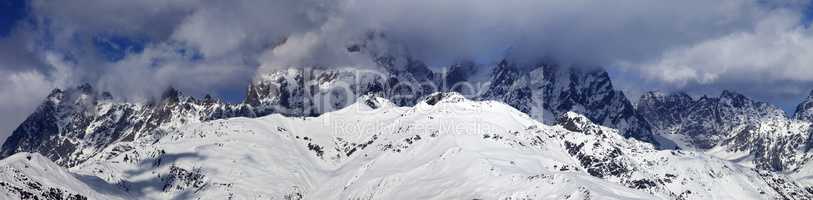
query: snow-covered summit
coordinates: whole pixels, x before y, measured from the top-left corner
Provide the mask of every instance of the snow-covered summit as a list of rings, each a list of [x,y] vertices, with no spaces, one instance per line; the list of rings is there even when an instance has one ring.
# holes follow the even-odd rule
[[[467,100],[464,96],[459,93],[455,92],[438,92],[431,94],[424,98],[421,103],[423,104],[430,105],[434,105],[446,103],[454,103],[461,102]]]
[[[795,119],[806,121],[813,122],[813,91],[811,91],[810,95],[800,103],[797,107],[794,115]]]
[[[40,153],[57,163],[64,166],[73,166],[93,156],[102,149],[110,145],[121,142],[129,142],[141,138],[151,138],[158,137],[166,131],[186,124],[234,116],[242,116],[243,105],[229,105],[210,97],[200,100],[184,95],[172,88],[166,90],[160,98],[146,103],[137,103],[114,101],[110,93],[98,91],[87,83],[78,87],[65,90],[56,89],[43,102],[12,134],[5,142],[0,150],[0,157],[6,157],[18,152],[35,152]]]
[[[82,195],[107,195],[125,199],[219,199],[223,198],[344,199],[366,198],[377,199],[497,199],[512,198],[545,199],[758,199],[790,197],[801,199],[813,197],[806,187],[783,175],[752,169],[699,153],[677,150],[658,150],[651,144],[627,137],[619,131],[594,123],[586,116],[572,112],[565,112],[554,126],[543,124],[512,106],[498,101],[480,101],[467,99],[458,93],[433,93],[414,106],[399,106],[380,96],[367,94],[345,108],[312,117],[299,117],[276,114],[255,118],[231,118],[183,124],[157,135],[155,139],[139,138],[132,141],[113,143],[79,164],[61,172],[66,177],[83,177],[78,179],[52,180],[52,175],[35,176],[44,185],[66,182],[76,185],[64,191],[80,191]],[[31,174],[59,171],[59,166],[42,157],[36,159],[51,168],[31,168]],[[4,162],[18,163],[25,160],[25,153],[8,157]],[[94,188],[85,194],[84,188]]]
[[[288,117],[278,114],[257,118],[234,118],[188,124],[164,135],[155,141],[141,140],[109,146],[88,161],[67,170],[82,177],[95,176],[127,192],[122,198],[148,199],[197,198],[209,199],[232,198],[348,199],[361,198],[384,199],[501,199],[506,198],[553,199],[760,199],[790,196],[804,198],[811,194],[787,177],[757,171],[698,153],[655,149],[651,144],[627,138],[616,130],[595,124],[585,116],[570,112],[563,114],[558,125],[545,125],[509,105],[496,101],[470,101],[455,93],[435,93],[425,101],[439,100],[433,105],[425,103],[410,107],[366,105],[387,105],[386,99],[367,95],[347,108],[314,117]],[[19,160],[17,155],[10,160]],[[351,109],[358,106],[365,109]]]
[[[572,131],[580,132],[586,130],[590,126],[597,126],[591,122],[586,116],[573,112],[568,112],[559,117],[558,121],[558,125],[562,126],[566,129]]]

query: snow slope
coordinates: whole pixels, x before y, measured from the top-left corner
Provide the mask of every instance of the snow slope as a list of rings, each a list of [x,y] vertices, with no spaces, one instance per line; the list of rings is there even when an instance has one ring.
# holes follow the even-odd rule
[[[84,177],[75,175],[62,168],[39,154],[33,153],[19,153],[0,161],[0,195],[0,199],[71,199],[75,200],[84,199],[131,199],[129,195],[119,190],[116,186],[110,185],[100,179],[90,176]]]
[[[97,176],[127,192],[121,198],[154,199],[229,199],[356,199],[551,199],[754,199],[777,198],[805,199],[812,196],[804,187],[783,176],[748,169],[729,162],[692,152],[655,150],[651,144],[625,138],[615,130],[594,124],[585,117],[574,113],[565,113],[556,126],[544,125],[508,105],[493,101],[470,101],[454,93],[437,93],[428,97],[413,107],[399,107],[380,97],[365,96],[351,106],[315,117],[288,117],[274,115],[258,118],[236,118],[189,124],[156,140],[144,139],[118,143],[105,149],[89,160],[68,170],[81,176]],[[47,179],[52,176],[37,177]]]
[[[657,144],[649,125],[635,109],[622,92],[615,90],[606,71],[602,70],[551,65],[522,65],[505,61],[493,66],[481,66],[463,62],[438,71],[432,71],[423,62],[403,56],[373,55],[378,66],[366,67],[292,68],[263,72],[248,87],[245,101],[235,104],[227,103],[207,95],[201,99],[185,96],[170,87],[161,97],[149,102],[124,102],[115,100],[109,92],[98,91],[87,84],[64,90],[55,89],[36,110],[16,129],[0,148],[0,159],[19,152],[38,152],[62,166],[72,167],[96,155],[101,149],[140,139],[153,139],[158,138],[186,124],[235,117],[259,117],[271,114],[281,114],[287,116],[315,116],[343,108],[355,102],[359,96],[371,94],[381,95],[399,106],[414,106],[425,96],[435,92],[458,91],[473,99],[501,101],[548,124],[555,122],[556,117],[566,112],[573,111],[583,114],[596,123],[618,129],[626,136]]]

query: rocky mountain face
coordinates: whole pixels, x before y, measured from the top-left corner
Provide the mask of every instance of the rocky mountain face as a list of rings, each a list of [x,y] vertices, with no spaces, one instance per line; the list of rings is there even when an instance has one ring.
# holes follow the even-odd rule
[[[201,100],[181,95],[177,90],[171,88],[166,91],[159,100],[147,103],[127,103],[114,101],[110,93],[97,91],[89,85],[85,84],[73,89],[63,90],[56,89],[51,92],[46,99],[13,133],[6,141],[0,150],[0,156],[6,157],[18,152],[38,152],[62,166],[74,166],[97,154],[101,150],[112,144],[123,142],[129,142],[142,137],[157,138],[162,136],[173,129],[185,124],[227,117],[250,115],[242,105],[229,105],[208,96]]]
[[[791,119],[779,108],[767,103],[754,101],[742,95],[729,91],[725,91],[718,97],[710,97],[704,96],[696,100],[683,93],[666,94],[657,92],[652,92],[642,95],[637,108],[652,126],[656,133],[672,139],[682,148],[706,151],[714,155],[744,162],[760,169],[779,171],[785,171],[797,169],[805,163],[810,157],[807,152],[809,148],[808,140],[811,132],[810,121],[806,121]],[[799,106],[804,107],[805,103]]]
[[[813,122],[813,91],[811,91],[810,95],[801,103],[798,105],[795,111],[794,118],[799,120]]]
[[[618,129],[626,136],[658,145],[651,132],[651,128],[622,92],[614,89],[608,73],[602,69],[594,68],[578,68],[560,67],[555,65],[519,66],[513,65],[507,62],[501,62],[493,71],[494,76],[490,81],[490,86],[478,99],[499,100],[505,102],[541,121],[551,123],[556,117],[570,111],[584,114],[592,121],[602,125]]]
[[[262,116],[274,113],[279,113],[288,116],[316,116],[320,114],[342,108],[355,102],[356,98],[368,94],[376,94],[390,99],[398,105],[405,106],[413,105],[421,98],[440,89],[432,87],[437,83],[434,72],[421,73],[429,69],[420,62],[409,60],[407,64],[407,69],[395,69],[382,62],[382,68],[293,68],[269,72],[258,77],[249,87],[247,97],[244,103],[252,107],[257,116]]]
[[[747,168],[697,152],[678,150],[657,150],[651,144],[625,137],[615,130],[594,123],[584,116],[570,111],[558,116],[553,125],[543,124],[509,105],[496,101],[473,101],[455,93],[435,93],[419,100],[414,106],[402,107],[375,95],[367,95],[345,108],[306,118],[277,115],[255,118],[233,118],[190,124],[156,140],[143,138],[105,148],[86,162],[65,170],[36,154],[20,153],[0,162],[0,169],[14,172],[0,174],[0,188],[20,188],[22,192],[4,193],[9,198],[44,194],[26,185],[37,185],[41,188],[57,188],[61,196],[79,194],[84,197],[110,199],[355,199],[363,198],[384,199],[667,199],[812,199],[811,188],[800,184],[788,176]],[[468,125],[450,127],[449,123]]]
[[[423,64],[411,64],[407,71],[376,70],[338,69],[321,70],[317,69],[288,69],[265,75],[250,87],[247,103],[255,107],[264,108],[260,115],[270,113],[286,113],[292,115],[317,115],[324,112],[341,108],[354,100],[358,96],[371,93],[379,94],[402,106],[410,106],[426,94],[439,91],[455,91],[473,99],[502,101],[541,121],[553,123],[557,116],[569,111],[573,111],[587,115],[590,119],[604,125],[622,130],[626,136],[649,142],[656,143],[649,126],[622,92],[615,90],[606,71],[599,69],[588,69],[561,67],[552,65],[518,66],[504,61],[495,66],[475,66],[470,63],[463,63],[451,66],[444,71],[432,73]],[[428,73],[410,73],[414,70]]]
[[[176,128],[189,123],[234,117],[258,117],[276,113],[288,116],[317,116],[323,113],[340,109],[356,101],[359,96],[374,94],[388,99],[400,106],[413,106],[425,96],[437,91],[457,91],[472,99],[502,101],[548,124],[555,123],[555,116],[571,111],[582,113],[602,125],[621,129],[626,136],[654,143],[649,127],[622,93],[613,89],[608,74],[602,70],[558,67],[553,65],[519,66],[504,61],[495,66],[478,66],[464,62],[436,72],[431,70],[422,62],[405,57],[379,56],[377,68],[293,68],[269,72],[259,76],[248,88],[246,98],[242,103],[230,104],[209,96],[199,99],[182,95],[178,90],[168,89],[161,98],[147,103],[132,103],[115,101],[110,93],[97,91],[87,84],[68,90],[54,90],[37,110],[15,130],[0,150],[0,158],[19,152],[38,152],[64,166],[73,166],[96,154],[98,150],[122,142],[130,142],[137,138],[158,138]]]
[[[20,152],[35,152],[77,174],[102,177],[106,183],[96,187],[115,187],[127,197],[164,199],[187,195],[202,197],[254,196],[259,195],[287,197],[335,197],[336,191],[318,190],[323,182],[332,188],[345,187],[355,192],[339,194],[347,198],[373,194],[391,194],[395,186],[368,190],[384,179],[397,186],[404,177],[364,177],[365,171],[336,171],[337,177],[292,177],[286,170],[260,176],[249,168],[234,168],[235,175],[214,172],[228,167],[204,163],[234,163],[238,154],[259,166],[286,163],[282,168],[318,173],[338,169],[376,169],[368,156],[387,161],[405,159],[398,153],[414,151],[410,147],[436,137],[448,138],[447,144],[470,143],[491,148],[495,140],[510,154],[478,159],[492,160],[512,155],[542,155],[527,162],[542,161],[553,166],[537,166],[542,174],[523,174],[497,178],[508,185],[549,187],[564,184],[565,197],[590,195],[611,198],[703,199],[725,195],[712,192],[732,190],[713,185],[734,185],[744,198],[813,198],[811,189],[793,178],[806,177],[811,145],[811,121],[805,121],[809,101],[801,104],[793,120],[777,107],[726,90],[718,97],[693,98],[683,93],[668,94],[653,92],[642,95],[636,109],[622,93],[614,89],[607,73],[600,69],[562,67],[554,65],[523,66],[505,61],[493,66],[479,66],[464,62],[434,72],[419,61],[379,59],[381,67],[372,69],[346,68],[294,68],[274,71],[261,75],[249,87],[243,103],[230,104],[208,96],[198,100],[169,88],[159,99],[144,103],[117,102],[110,93],[98,91],[87,85],[65,90],[54,90],[43,103],[13,134],[0,149],[0,156],[8,157]],[[38,180],[48,191],[23,188],[32,181],[17,180],[0,186],[19,195],[48,195],[51,187],[61,195],[87,195]],[[275,190],[267,193],[234,182],[230,176],[247,178],[256,176],[272,180],[287,180]],[[449,131],[441,128],[450,123],[471,123],[479,126],[463,132],[485,133],[462,139],[442,136]],[[657,150],[656,136],[669,139],[685,150]],[[516,171],[512,166],[499,164],[467,170]],[[259,160],[253,152],[258,149],[285,159]],[[18,177],[37,177],[31,173],[9,168]],[[548,195],[529,190],[518,194],[538,197]],[[235,151],[208,151],[234,144]],[[597,183],[602,191],[577,186]],[[280,133],[282,138],[268,139],[267,131]],[[624,191],[620,197],[602,190]],[[409,155],[422,155],[434,149],[426,149]],[[407,157],[418,164],[426,158]],[[785,176],[770,171],[785,171],[794,176]],[[89,188],[71,179],[76,188]],[[471,155],[485,155],[476,147]],[[439,128],[433,131],[424,126],[434,124]],[[455,177],[469,177],[473,174],[454,174]],[[527,175],[527,182],[514,180]],[[466,160],[474,167],[480,161]],[[460,93],[433,93],[437,91],[454,91]],[[439,151],[456,152],[455,147]],[[26,164],[18,155],[15,162]],[[382,130],[381,123],[393,125]]]

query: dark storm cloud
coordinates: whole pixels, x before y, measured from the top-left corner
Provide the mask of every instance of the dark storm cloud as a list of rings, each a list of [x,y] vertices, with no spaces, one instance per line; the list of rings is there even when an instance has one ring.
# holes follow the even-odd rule
[[[346,46],[372,32],[387,36],[370,44],[380,50],[409,55],[439,67],[460,60],[474,60],[482,64],[492,64],[506,57],[522,61],[547,60],[567,65],[603,66],[625,74],[664,89],[698,89],[734,86],[754,88],[742,83],[758,84],[762,87],[792,85],[781,96],[801,95],[813,78],[810,68],[813,36],[806,26],[801,26],[801,10],[809,1],[695,0],[673,1],[633,0],[605,1],[539,0],[421,0],[399,1],[361,0],[244,0],[228,1],[194,0],[165,1],[161,0],[129,1],[90,0],[62,1],[31,0],[29,17],[7,37],[0,40],[0,93],[4,99],[3,112],[13,106],[29,108],[36,106],[51,87],[64,87],[81,82],[89,82],[128,100],[150,99],[170,84],[194,95],[217,91],[242,91],[257,71],[300,66],[372,66],[370,58],[346,53]],[[2,120],[17,123],[31,110],[10,110],[14,119]],[[645,89],[621,79],[616,81],[636,93]],[[762,97],[779,95],[773,92],[751,92]],[[0,131],[9,132],[12,123],[0,124]],[[27,86],[44,92],[28,92]]]

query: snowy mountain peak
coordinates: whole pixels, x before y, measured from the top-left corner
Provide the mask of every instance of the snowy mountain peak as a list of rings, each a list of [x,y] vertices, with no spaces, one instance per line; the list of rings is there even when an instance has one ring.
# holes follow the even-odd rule
[[[385,98],[381,97],[381,95],[377,94],[367,94],[369,95],[364,95],[358,98],[356,104],[360,104],[365,106],[370,109],[376,109],[392,107],[397,106],[394,104],[389,100]]]
[[[129,196],[114,186],[106,183],[98,178],[90,176],[77,176],[64,169],[60,166],[52,162],[48,158],[36,153],[19,153],[10,156],[0,161],[0,195],[0,199],[62,199],[71,200],[94,199],[125,199]]]
[[[42,166],[69,167],[64,171],[37,168],[3,178],[0,182],[13,183],[12,189],[24,186],[30,182],[11,182],[18,177],[40,175],[36,182],[45,185],[76,185],[62,191],[80,191],[98,199],[247,198],[276,198],[351,199],[373,196],[387,199],[402,198],[502,199],[507,197],[528,199],[582,197],[605,199],[765,199],[786,197],[811,198],[811,190],[784,175],[760,170],[798,169],[809,158],[797,152],[808,135],[797,134],[810,125],[774,119],[769,106],[730,92],[696,101],[685,94],[646,93],[635,110],[622,93],[613,89],[606,73],[591,70],[541,66],[519,69],[511,67],[496,70],[486,78],[492,81],[485,94],[468,99],[457,92],[421,90],[415,93],[388,93],[391,85],[418,85],[427,79],[404,72],[377,72],[370,76],[348,69],[313,70],[303,69],[281,71],[248,88],[254,99],[242,104],[226,104],[209,96],[199,101],[170,88],[163,96],[166,103],[151,105],[96,101],[99,93],[83,87],[57,92],[21,125],[3,146],[2,153],[14,162],[23,161],[13,153],[27,151],[44,154]],[[648,122],[655,124],[660,135],[686,135],[686,142],[721,158],[741,161],[755,170],[697,152],[656,149],[649,141]],[[350,83],[351,96],[333,89],[342,82]],[[556,115],[554,125],[541,123],[535,116]],[[82,188],[111,187],[102,194],[87,192]],[[52,182],[46,177],[81,177]],[[126,193],[109,198],[103,195],[113,195],[118,187]],[[432,81],[449,80],[439,75],[430,75]],[[454,78],[468,81],[472,74],[464,74]],[[461,186],[453,188],[442,187],[449,184]],[[493,188],[486,193],[480,188]],[[426,179],[451,181],[433,182]]]
[[[464,96],[459,93],[455,92],[437,92],[426,96],[422,102],[422,103],[433,106],[438,104],[447,103],[455,103],[465,101],[466,99]]]
[[[813,91],[811,91],[810,95],[799,104],[796,109],[794,115],[795,119],[806,121],[813,122]]]
[[[586,116],[573,112],[566,112],[560,116],[558,120],[558,124],[564,127],[565,129],[576,132],[581,132],[585,130],[589,126],[594,126],[593,122],[590,121]]]
[[[275,115],[257,118],[234,118],[193,124],[174,131],[153,142],[137,142],[107,148],[88,162],[70,169],[84,176],[95,175],[124,189],[136,199],[171,199],[175,198],[228,199],[264,198],[275,199],[354,199],[370,197],[385,199],[523,199],[659,199],[768,199],[791,195],[802,199],[810,197],[811,193],[784,176],[758,172],[734,164],[693,152],[657,150],[650,144],[624,137],[616,130],[593,124],[583,115],[567,111],[561,118],[565,124],[550,126],[537,122],[509,105],[493,101],[464,100],[453,93],[436,93],[428,96],[439,101],[433,106],[421,103],[415,107],[382,107],[373,112],[350,110],[341,110],[306,118]],[[362,96],[356,105],[362,105],[373,96]]]
[[[182,93],[173,87],[169,87],[163,91],[161,95],[161,100],[168,103],[176,103],[180,100],[181,94]]]
[[[724,104],[728,106],[739,107],[744,107],[754,103],[753,101],[744,95],[728,90],[724,90],[720,96],[720,103]]]
[[[112,101],[113,97],[109,93],[96,91],[90,85],[86,84],[78,87],[62,90],[55,90],[12,134],[5,142],[0,150],[0,157],[6,157],[18,152],[36,152],[44,155],[60,165],[71,166],[78,164],[95,155],[100,150],[113,144],[130,142],[140,139],[157,137],[169,129],[177,128],[185,124],[228,117],[249,115],[250,112],[240,113],[245,106],[236,106],[219,103],[198,101],[191,97],[184,96],[175,89],[169,88],[162,96],[161,102],[144,104]]]
[[[64,93],[64,91],[58,88],[54,89],[53,89],[46,98],[45,100],[46,102],[59,103],[63,97]]]

